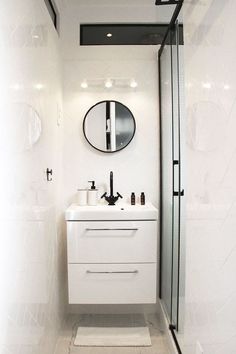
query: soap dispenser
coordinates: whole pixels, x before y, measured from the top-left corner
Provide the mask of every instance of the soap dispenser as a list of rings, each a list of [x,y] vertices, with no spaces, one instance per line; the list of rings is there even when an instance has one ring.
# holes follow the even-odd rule
[[[87,182],[92,183],[91,188],[92,189],[88,189],[88,205],[91,206],[96,206],[97,204],[97,194],[98,190],[97,190],[95,185],[95,181],[89,181]]]

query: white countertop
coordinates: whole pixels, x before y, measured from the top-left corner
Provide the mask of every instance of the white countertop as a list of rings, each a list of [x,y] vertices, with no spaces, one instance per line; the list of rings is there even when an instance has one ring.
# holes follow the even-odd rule
[[[67,221],[98,220],[158,220],[158,210],[150,203],[146,203],[146,205],[134,205],[119,203],[114,206],[99,204],[96,206],[80,206],[73,204],[66,210],[65,214],[65,218]]]

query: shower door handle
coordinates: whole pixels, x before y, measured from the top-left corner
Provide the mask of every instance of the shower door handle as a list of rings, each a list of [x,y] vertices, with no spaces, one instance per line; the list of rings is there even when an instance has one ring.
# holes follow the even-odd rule
[[[174,187],[175,179],[175,166],[179,166],[179,160],[173,160],[173,196],[184,196],[184,189],[183,189],[180,191],[176,191],[174,190],[175,186]]]
[[[184,196],[184,189],[183,189],[179,192],[180,191],[175,191],[173,192],[173,196]]]

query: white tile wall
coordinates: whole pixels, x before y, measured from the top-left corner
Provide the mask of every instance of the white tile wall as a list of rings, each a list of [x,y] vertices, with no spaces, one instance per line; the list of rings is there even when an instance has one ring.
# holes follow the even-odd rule
[[[157,65],[155,60],[122,60],[118,57],[116,61],[90,61],[66,62],[64,74],[65,86],[64,94],[65,104],[65,134],[64,139],[65,143],[64,158],[64,194],[67,205],[75,200],[77,188],[84,188],[88,186],[88,180],[95,180],[101,196],[109,186],[109,171],[114,170],[114,189],[122,194],[125,200],[129,200],[131,192],[135,192],[138,198],[143,190],[146,195],[146,199],[157,205],[159,192],[158,187],[158,160],[159,156],[158,145],[158,116]],[[86,141],[83,135],[82,125],[84,117],[89,108],[98,102],[107,99],[112,99],[122,102],[133,112],[137,126],[136,134],[132,142],[122,151],[112,154],[104,154],[93,149]],[[137,80],[139,85],[137,89],[133,90],[129,88],[113,88],[109,91],[103,88],[93,88],[83,91],[80,87],[83,78],[93,79],[107,77],[133,77]]]
[[[135,192],[138,197],[143,190],[146,194],[146,198],[157,205],[159,197],[158,182],[159,171],[158,124],[158,87],[157,48],[149,46],[97,46],[83,47],[79,46],[79,23],[87,23],[102,22],[109,23],[154,21],[161,18],[164,22],[170,15],[170,9],[160,12],[148,2],[120,2],[103,0],[98,3],[92,0],[86,1],[80,0],[78,1],[66,1],[61,20],[61,32],[64,66],[64,101],[65,105],[64,164],[64,194],[66,206],[76,199],[76,189],[88,187],[88,180],[96,180],[100,196],[109,184],[109,171],[114,170],[114,185],[115,191],[119,191],[127,200],[130,196],[131,192]],[[118,100],[124,104],[133,112],[137,125],[136,135],[130,145],[122,151],[112,154],[101,153],[92,148],[86,141],[83,135],[82,126],[84,117],[89,108],[98,102],[107,99]],[[83,91],[80,86],[83,79],[94,80],[103,78],[125,78],[136,79],[138,83],[137,89],[133,90],[128,87],[120,88],[112,88],[108,90],[103,87],[93,87]]]
[[[186,248],[186,319],[184,335],[180,336],[184,354],[195,354],[197,340],[201,343],[205,354],[236,354],[236,323],[235,319],[236,287],[235,283],[236,253],[235,249],[236,245],[235,231],[236,221],[236,205],[235,201],[236,191],[235,179],[236,175],[236,144],[235,133],[236,129],[235,112],[236,92],[235,85],[236,71],[235,67],[236,49],[234,37],[236,4],[233,0],[227,1],[209,1],[189,2],[184,6],[185,38],[185,48],[187,120],[187,213]]]
[[[60,190],[61,176],[62,118],[62,104],[60,76],[60,65],[58,47],[58,36],[52,25],[43,0],[11,0],[1,2],[0,17],[0,98],[0,156],[1,166],[0,189],[0,237],[1,241],[0,254],[0,354],[53,354],[58,333],[63,318],[65,299],[64,248],[62,236],[62,211]],[[47,167],[53,168],[53,183],[46,182],[45,171]]]
[[[95,180],[99,191],[99,197],[109,186],[109,171],[114,170],[114,192],[118,191],[123,195],[125,200],[129,200],[131,192],[135,192],[138,197],[143,190],[146,194],[146,199],[158,206],[159,194],[159,169],[158,98],[158,83],[157,48],[149,46],[115,46],[109,47],[101,46],[79,47],[79,23],[85,23],[104,22],[108,23],[156,21],[162,17],[164,22],[170,16],[169,11],[165,11],[165,17],[150,3],[125,1],[120,2],[103,0],[98,3],[92,0],[86,1],[79,1],[67,1],[61,19],[61,34],[64,64],[64,104],[65,114],[64,157],[64,189],[65,207],[76,200],[76,190],[88,186],[87,180]],[[92,148],[86,141],[83,135],[82,127],[83,119],[88,109],[96,103],[108,99],[113,99],[122,102],[133,112],[137,125],[136,135],[128,147],[122,151],[112,154],[101,153]],[[81,82],[85,79],[95,80],[108,77],[113,78],[135,78],[138,83],[137,89],[125,88],[113,88],[108,90],[103,87],[95,88],[89,88],[83,91],[80,86]],[[85,309],[70,307],[70,312],[91,311],[91,307]],[[118,311],[114,306],[108,309],[95,308],[94,311]],[[131,311],[131,307],[122,310],[126,312]]]

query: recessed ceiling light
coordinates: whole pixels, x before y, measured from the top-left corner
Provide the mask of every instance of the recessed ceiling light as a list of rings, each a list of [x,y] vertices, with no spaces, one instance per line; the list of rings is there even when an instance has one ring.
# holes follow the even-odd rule
[[[88,88],[88,84],[87,81],[83,81],[81,84],[81,88],[85,89]]]
[[[107,88],[111,88],[113,85],[113,83],[111,79],[107,79],[105,83],[105,87]]]
[[[105,35],[109,38],[113,37],[112,36],[112,33],[108,33]]]
[[[139,85],[138,84],[133,78],[130,82],[130,86],[131,88],[135,88]]]
[[[226,84],[223,85],[225,86],[223,86],[225,90],[229,90],[230,89],[230,85]]]

